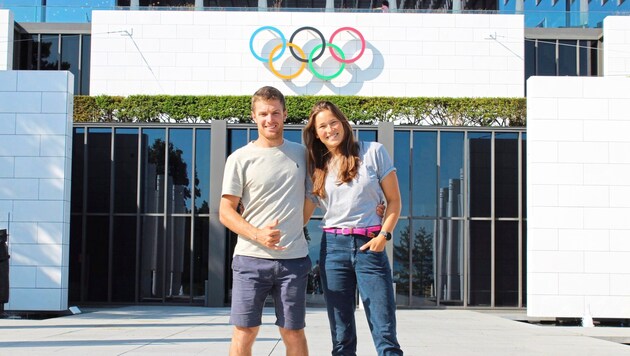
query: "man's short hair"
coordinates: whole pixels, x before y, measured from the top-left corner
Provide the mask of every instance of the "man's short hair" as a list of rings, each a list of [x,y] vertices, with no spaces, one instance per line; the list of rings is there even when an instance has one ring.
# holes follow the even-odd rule
[[[268,101],[271,100],[277,100],[281,103],[283,110],[286,110],[285,102],[285,98],[283,94],[279,90],[274,87],[268,86],[264,86],[255,92],[251,99],[251,110],[254,111],[254,106],[255,102],[262,100]]]

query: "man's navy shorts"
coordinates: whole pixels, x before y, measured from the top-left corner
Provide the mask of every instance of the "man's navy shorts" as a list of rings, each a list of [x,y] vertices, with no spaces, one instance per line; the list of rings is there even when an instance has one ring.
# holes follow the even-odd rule
[[[296,259],[266,259],[236,255],[232,261],[233,278],[231,312],[230,323],[240,327],[256,327],[261,325],[263,308],[267,296],[271,295],[274,301],[276,317],[276,325],[286,329],[297,330],[305,328],[305,304],[308,275],[311,268],[311,261],[308,256]]]

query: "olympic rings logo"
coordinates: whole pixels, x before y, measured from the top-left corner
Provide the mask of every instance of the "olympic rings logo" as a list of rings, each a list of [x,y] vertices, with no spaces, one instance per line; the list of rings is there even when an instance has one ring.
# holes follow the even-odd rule
[[[345,68],[345,65],[356,62],[363,54],[366,48],[366,42],[362,34],[356,29],[352,27],[342,27],[335,31],[330,37],[327,42],[322,33],[314,27],[306,26],[298,28],[291,36],[288,42],[282,32],[274,26],[262,26],[251,34],[249,45],[252,55],[261,62],[269,64],[269,68],[278,78],[289,80],[295,78],[301,74],[307,65],[314,76],[323,80],[330,80],[339,76]],[[361,42],[361,49],[353,58],[347,59],[341,48],[333,43],[335,36],[344,31],[351,32],[357,35]],[[277,34],[282,43],[279,44],[272,49],[267,58],[258,55],[254,49],[254,40],[259,33],[266,30],[272,31]],[[288,46],[292,56],[301,63],[299,69],[294,73],[289,75],[285,75],[281,73],[274,67],[273,62],[281,58]],[[321,58],[328,46],[331,56],[341,65],[337,72],[330,75],[325,75],[317,71],[313,66],[313,62]],[[302,48],[293,42],[297,34],[303,31],[312,31],[321,39],[321,43],[314,47],[308,56],[307,56]]]

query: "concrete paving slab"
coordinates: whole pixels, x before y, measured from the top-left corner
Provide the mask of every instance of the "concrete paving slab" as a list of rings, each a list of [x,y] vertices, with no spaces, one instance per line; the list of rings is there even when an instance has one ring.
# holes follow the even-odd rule
[[[168,306],[128,306],[119,308],[89,309],[80,314],[42,320],[0,319],[0,355],[201,355],[228,355],[232,326],[228,324],[229,308],[215,308]],[[595,327],[591,328],[544,326],[515,321],[519,315],[469,310],[423,310],[397,310],[399,340],[406,355],[624,355],[630,355],[630,346],[608,340],[630,340],[630,328]],[[325,309],[308,307],[306,332],[311,356],[330,355],[330,336]],[[265,312],[261,329],[253,351],[254,356],[278,356],[286,354],[284,345],[279,337],[272,308],[267,308]],[[363,310],[357,310],[358,340],[357,356],[371,356],[376,355]]]

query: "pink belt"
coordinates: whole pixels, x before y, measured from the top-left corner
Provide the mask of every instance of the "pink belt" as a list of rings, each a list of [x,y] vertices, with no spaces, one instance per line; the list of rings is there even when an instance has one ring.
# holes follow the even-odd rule
[[[377,236],[377,233],[381,231],[381,226],[379,225],[377,226],[372,226],[364,228],[324,228],[323,231],[327,233],[331,233],[345,235],[354,235],[352,234],[360,235],[368,237],[373,237]]]

